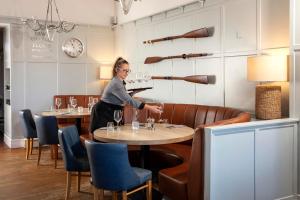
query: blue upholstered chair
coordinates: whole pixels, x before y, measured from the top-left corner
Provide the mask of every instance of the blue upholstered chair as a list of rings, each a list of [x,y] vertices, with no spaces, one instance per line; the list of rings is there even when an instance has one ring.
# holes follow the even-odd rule
[[[77,187],[77,189],[78,193],[80,190],[80,186],[81,172],[89,172],[90,170],[89,163],[85,147],[83,145],[80,140],[80,139],[76,126],[72,125],[74,126],[71,126],[60,129],[58,135],[63,157],[64,163],[65,168],[67,172],[67,181],[66,194],[65,199],[67,200],[69,197],[71,185],[71,178],[72,172],[78,172]]]
[[[151,180],[152,176],[152,172],[148,170],[139,168],[131,167],[129,163],[128,157],[127,144],[98,143],[90,141],[85,141],[86,146],[91,170],[92,177],[92,181],[94,188],[94,199],[98,199],[99,193],[103,199],[103,190],[108,190],[113,191],[113,199],[117,200],[117,191],[122,191],[122,199],[127,200],[127,196],[135,192],[145,188],[147,189],[147,200],[152,199],[152,190],[151,192],[152,182]],[[135,188],[143,184],[144,185],[136,189]],[[130,192],[126,191],[135,189]]]
[[[38,160],[37,165],[39,165],[41,156],[42,146],[46,145],[50,145],[51,147],[51,154],[55,161],[55,169],[57,165],[58,149],[58,143],[59,145],[58,136],[58,129],[57,120],[55,116],[45,116],[35,115],[34,118],[36,126],[38,139],[39,139],[39,149]]]
[[[26,138],[26,158],[28,161],[29,155],[30,154],[32,154],[33,142],[34,138],[37,138],[37,135],[35,123],[33,119],[31,111],[29,109],[26,109],[19,111],[20,121],[24,138]]]

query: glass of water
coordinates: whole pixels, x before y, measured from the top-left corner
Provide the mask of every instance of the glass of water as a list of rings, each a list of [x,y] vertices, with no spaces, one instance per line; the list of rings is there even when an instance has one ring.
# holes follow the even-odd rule
[[[112,122],[107,122],[107,132],[114,132],[114,123]]]

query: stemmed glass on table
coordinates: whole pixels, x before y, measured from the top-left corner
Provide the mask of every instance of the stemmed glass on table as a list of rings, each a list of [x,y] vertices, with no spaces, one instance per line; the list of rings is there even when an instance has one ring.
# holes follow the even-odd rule
[[[117,130],[119,130],[119,124],[122,119],[122,114],[123,114],[122,110],[115,110],[114,113],[114,119],[117,123]]]
[[[56,98],[55,101],[56,109],[57,107],[58,111],[62,103],[61,98]]]
[[[77,99],[73,98],[70,100],[71,102],[70,101],[71,105],[71,107],[72,105],[74,112],[77,105]]]

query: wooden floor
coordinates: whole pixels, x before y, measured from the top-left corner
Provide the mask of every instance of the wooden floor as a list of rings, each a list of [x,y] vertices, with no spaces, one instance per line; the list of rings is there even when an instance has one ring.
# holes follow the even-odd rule
[[[54,161],[50,159],[50,151],[46,150],[42,152],[41,165],[37,167],[37,149],[33,149],[33,154],[30,158],[30,160],[25,160],[25,149],[22,148],[18,149],[10,149],[7,147],[0,141],[0,200],[57,200],[64,199],[65,194],[66,176],[66,172],[63,167],[63,162],[61,158],[58,162],[58,169],[54,169]],[[76,192],[76,177],[73,177],[74,179],[71,190],[71,200],[89,200],[93,199],[92,190],[88,177],[82,177],[81,191],[80,193]],[[111,199],[110,192],[105,193],[105,199]]]

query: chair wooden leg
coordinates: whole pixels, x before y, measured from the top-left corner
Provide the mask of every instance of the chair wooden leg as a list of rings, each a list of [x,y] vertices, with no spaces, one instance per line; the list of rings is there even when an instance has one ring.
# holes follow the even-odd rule
[[[54,164],[55,170],[57,168],[57,164],[58,154],[58,147],[55,143],[55,145],[51,145],[53,146],[54,158],[55,162]]]
[[[34,138],[30,138],[29,142],[30,140],[30,155],[32,155],[33,145]]]
[[[54,159],[54,150],[53,145],[50,145],[51,159]]]
[[[98,190],[94,185],[94,200],[99,200],[99,192],[98,194],[99,191]]]
[[[151,180],[147,181],[148,188],[147,186],[146,190],[146,196],[147,194],[146,199],[148,200],[152,200],[152,181]]]
[[[117,193],[118,192],[114,191],[112,193],[112,200],[117,200],[118,196],[117,198]]]
[[[30,148],[29,147],[30,144],[29,141],[28,137],[25,141],[26,155],[26,160],[28,160]]]
[[[67,171],[67,180],[66,189],[66,193],[65,200],[68,200],[70,194],[71,184],[71,172]]]
[[[122,191],[122,200],[127,200],[127,191]]]
[[[41,154],[42,148],[42,147],[39,143],[38,146],[38,158],[37,165],[39,165],[40,161]]]
[[[100,197],[99,200],[104,200],[104,190],[103,189],[99,189],[98,192],[99,193],[98,196]]]
[[[80,192],[80,188],[81,176],[81,172],[78,172],[77,181],[77,192]]]

